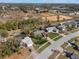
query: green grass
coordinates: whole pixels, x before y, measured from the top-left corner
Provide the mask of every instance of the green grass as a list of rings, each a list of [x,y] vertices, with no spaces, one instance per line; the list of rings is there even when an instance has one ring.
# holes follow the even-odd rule
[[[73,42],[74,40],[75,44],[79,45],[79,40],[76,39],[79,39],[79,36],[76,37],[71,39],[70,42]]]
[[[56,38],[52,40],[56,41],[62,37],[63,36],[59,36]]]
[[[77,43],[78,42],[79,42],[79,41],[78,41],[75,40],[79,39],[79,36],[73,38],[69,41],[71,42],[75,41]]]
[[[72,42],[76,39],[74,38],[73,37],[72,39],[68,41]]]
[[[40,53],[51,44],[47,43],[36,52]]]
[[[47,42],[46,38],[42,37],[36,37],[32,39],[32,40],[34,44],[33,47],[34,45],[35,50],[36,50],[40,47]]]
[[[48,37],[50,37],[52,39],[58,36],[59,36],[59,34],[50,32],[49,34],[48,32]]]
[[[62,45],[60,46],[63,48],[64,48],[69,44],[65,43]]]
[[[59,36],[59,34],[58,33],[54,33],[50,32],[49,34],[48,32],[48,37],[55,41],[56,41],[63,36]]]
[[[74,51],[73,47],[70,47],[70,45],[67,49],[68,51],[73,52]]]

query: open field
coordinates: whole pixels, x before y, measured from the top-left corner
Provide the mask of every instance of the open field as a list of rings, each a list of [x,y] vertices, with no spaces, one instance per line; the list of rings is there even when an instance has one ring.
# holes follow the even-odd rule
[[[50,13],[41,13],[40,16],[42,19],[50,21],[57,21],[58,20],[57,17],[59,16],[59,21],[72,19],[74,17],[69,16],[61,15],[58,15]]]

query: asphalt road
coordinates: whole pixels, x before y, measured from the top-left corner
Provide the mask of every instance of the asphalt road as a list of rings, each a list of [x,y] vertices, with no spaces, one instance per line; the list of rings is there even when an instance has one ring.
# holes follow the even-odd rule
[[[58,47],[59,47],[63,44],[65,43],[63,42],[66,42],[72,38],[73,38],[79,35],[79,31],[77,32],[75,32],[68,35],[59,39],[58,41],[54,42],[54,44],[52,44],[39,54],[35,59],[48,59],[48,58],[53,52],[50,50],[53,49],[55,50],[58,49]]]

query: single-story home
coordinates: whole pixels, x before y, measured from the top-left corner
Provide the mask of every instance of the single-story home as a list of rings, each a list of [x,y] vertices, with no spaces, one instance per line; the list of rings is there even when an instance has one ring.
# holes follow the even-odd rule
[[[24,37],[26,38],[22,39],[22,43],[27,45],[27,47],[31,47],[33,44],[32,39],[29,37]]]
[[[55,27],[48,27],[46,28],[47,32],[54,32],[58,33],[60,31]]]
[[[43,32],[44,33],[46,32],[43,30],[37,30],[33,32],[34,36],[42,36]]]

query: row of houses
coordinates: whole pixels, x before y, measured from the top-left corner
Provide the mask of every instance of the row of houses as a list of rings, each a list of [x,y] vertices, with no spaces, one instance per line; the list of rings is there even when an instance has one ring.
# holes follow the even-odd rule
[[[74,28],[78,28],[79,26],[79,20],[72,20],[70,21],[62,22],[53,26],[49,27],[48,27],[45,29],[49,32],[57,32],[55,33],[65,32],[69,31],[69,28],[67,27]]]
[[[44,36],[45,34],[45,37],[47,33],[51,32],[60,33],[65,32],[65,34],[68,30],[68,27],[75,26],[73,27],[78,28],[79,26],[79,20],[73,20],[69,21],[63,22],[53,25],[45,27],[47,28],[42,29],[38,29],[33,32],[34,36]],[[28,47],[32,46],[33,45],[32,38],[28,36],[24,33],[19,33],[22,34],[16,37],[20,37],[17,39],[21,39],[21,44],[25,43],[25,45],[26,43]],[[3,41],[2,38],[1,41]]]
[[[51,25],[50,25],[45,28],[40,30],[38,29],[33,32],[34,36],[40,35],[40,36],[46,33],[46,32],[50,32],[61,33],[66,33],[70,30],[72,30],[73,27],[74,29],[79,27],[79,20],[72,20],[70,21],[63,22],[53,25],[55,24]],[[72,29],[70,29],[70,28],[71,28]]]

